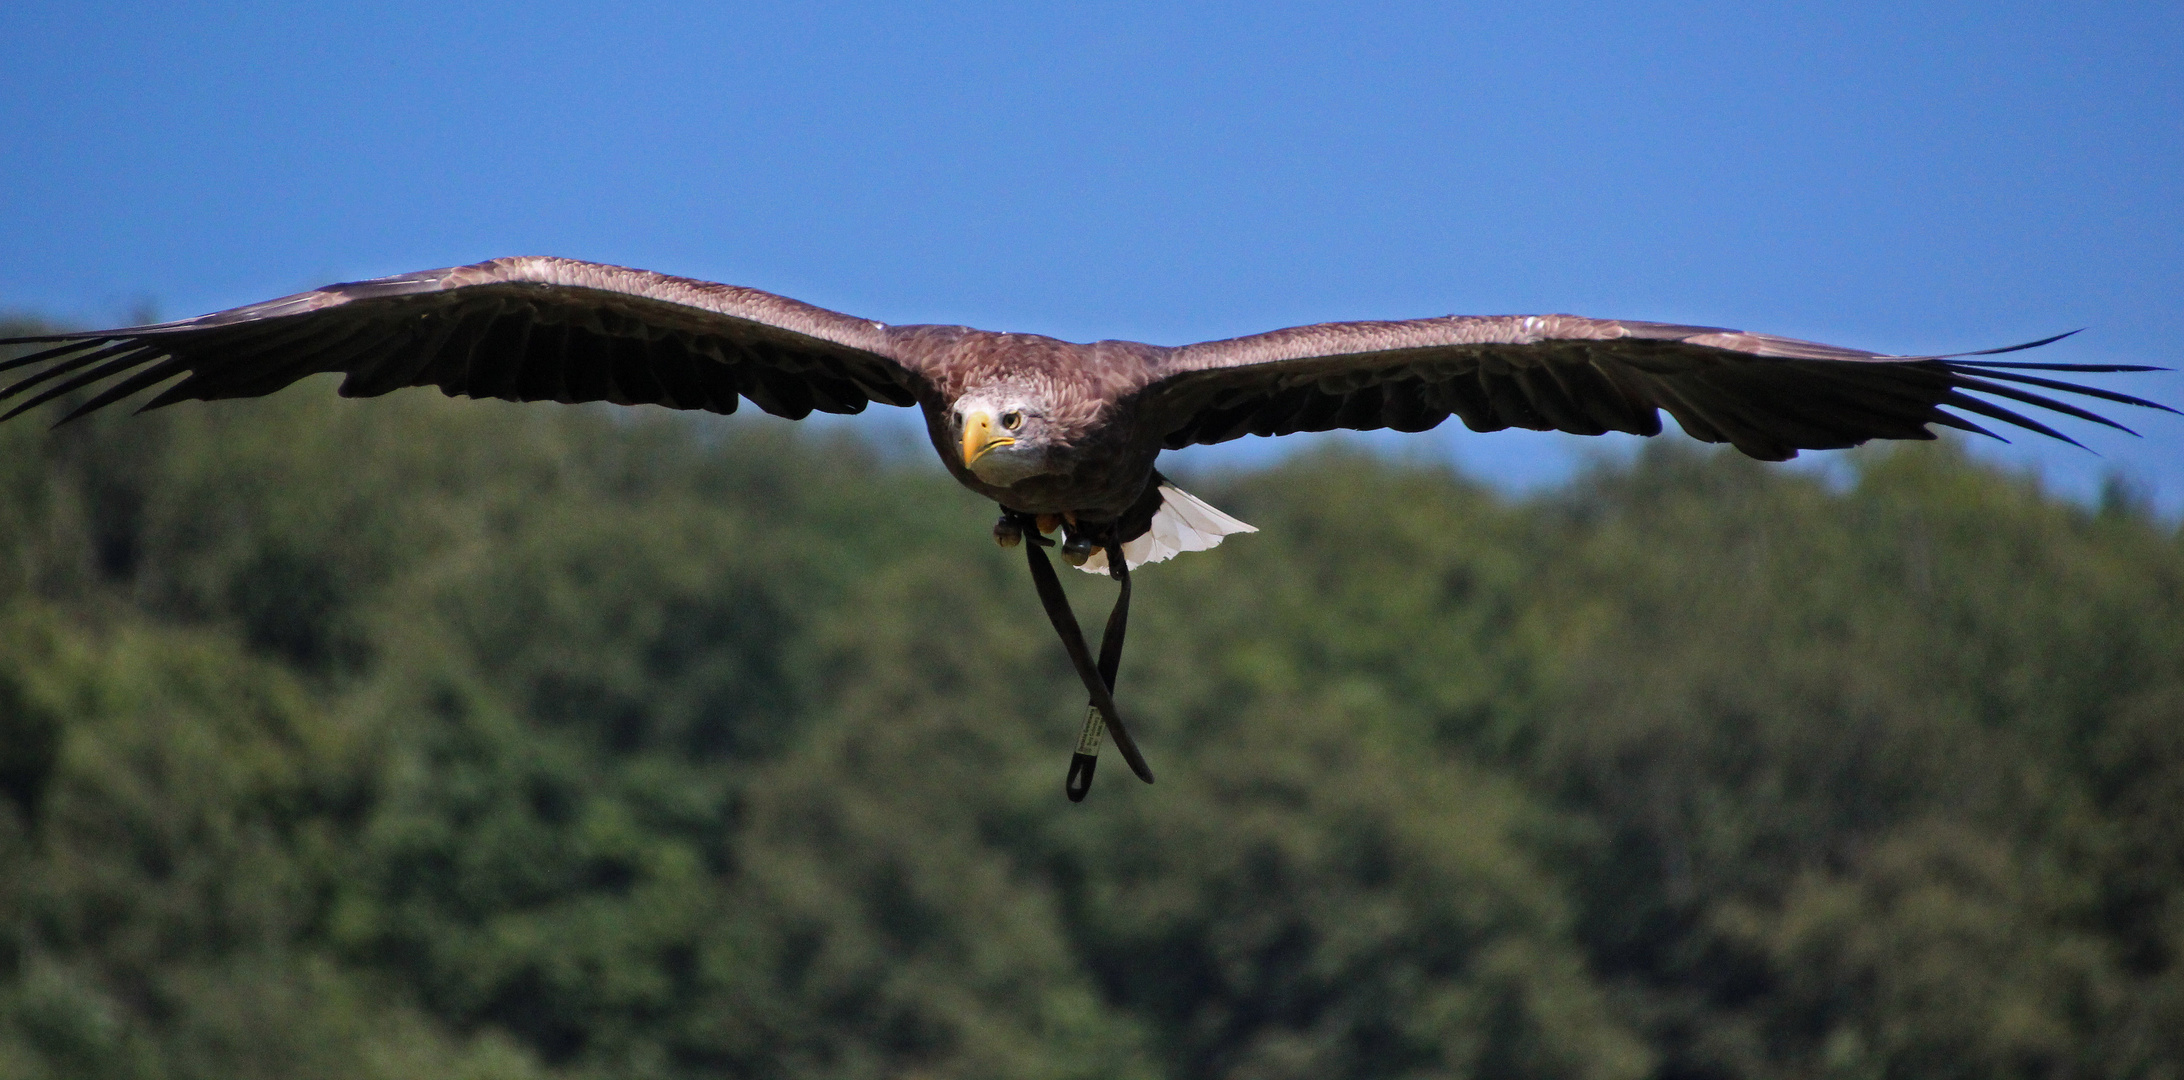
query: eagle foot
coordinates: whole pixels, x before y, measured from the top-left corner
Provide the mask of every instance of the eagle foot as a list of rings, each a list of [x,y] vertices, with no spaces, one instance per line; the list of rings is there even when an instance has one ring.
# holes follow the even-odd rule
[[[1041,522],[1045,515],[1037,516],[1009,509],[1004,506],[993,530],[997,544],[1005,548],[1019,546],[1027,537],[1035,548],[1054,546],[1056,542],[1040,533],[1047,531],[1052,531],[1051,527],[1042,528]]]
[[[1081,534],[1070,535],[1061,546],[1061,554],[1064,560],[1074,567],[1082,567],[1090,558],[1095,549],[1095,545],[1089,537]]]

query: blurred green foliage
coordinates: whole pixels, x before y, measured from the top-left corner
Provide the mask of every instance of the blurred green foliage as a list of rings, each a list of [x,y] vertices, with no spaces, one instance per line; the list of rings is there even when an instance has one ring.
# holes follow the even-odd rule
[[[350,403],[313,384],[274,398],[0,431],[0,1075],[25,1078],[606,1077],[2180,1077],[2184,1054],[2184,537],[2126,497],[2081,510],[1937,445],[1859,455],[1846,485],[1669,443],[1540,498],[1513,502],[1445,470],[1332,452],[1189,486],[1264,531],[1144,574],[1121,694],[1162,780],[1145,788],[1114,768],[1085,805],[1064,802],[1060,782],[1083,703],[1017,561],[984,538],[992,511],[922,458],[777,423],[447,401],[421,393]],[[1103,610],[1108,586],[1081,579],[1082,610]]]

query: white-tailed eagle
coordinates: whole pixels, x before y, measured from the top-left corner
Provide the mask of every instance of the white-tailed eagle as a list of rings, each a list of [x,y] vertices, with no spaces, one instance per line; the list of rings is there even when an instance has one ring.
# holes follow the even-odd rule
[[[343,373],[343,396],[373,396],[416,385],[481,399],[646,404],[731,414],[743,399],[776,416],[861,412],[869,403],[920,407],[935,449],[959,482],[1000,504],[999,541],[1025,545],[1038,592],[1093,702],[1066,787],[1073,800],[1088,791],[1103,727],[1141,778],[1152,779],[1111,698],[1129,596],[1129,567],[1210,546],[1247,526],[1170,485],[1154,468],[1160,450],[1258,435],[1337,429],[1425,431],[1454,416],[1470,428],[1658,435],[1664,410],[1690,435],[1768,461],[1880,439],[1933,439],[1933,424],[1992,435],[1975,417],[2074,442],[2020,407],[2123,427],[2056,394],[2172,411],[2149,400],[2054,378],[2053,374],[2156,370],[2136,365],[2047,364],[1977,359],[2055,341],[1948,356],[1896,356],[1719,328],[1550,315],[1434,318],[1321,324],[1172,348],[1118,340],[1088,343],[943,325],[888,326],[746,288],[559,258],[524,257],[343,284],[181,321],[103,331],[0,339],[0,345],[50,344],[0,366],[30,371],[0,392],[0,402],[30,393],[6,417],[74,392],[94,390],[63,421],[168,383],[147,405],[265,395],[315,373]],[[1058,528],[1068,562],[1115,576],[1123,587],[1095,663],[1041,548]]]

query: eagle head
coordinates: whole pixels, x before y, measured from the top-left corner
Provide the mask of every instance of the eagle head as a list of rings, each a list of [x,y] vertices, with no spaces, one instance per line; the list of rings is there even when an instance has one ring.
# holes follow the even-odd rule
[[[1052,415],[1039,399],[1029,393],[1004,390],[967,395],[954,404],[952,414],[964,466],[982,481],[999,487],[1009,487],[1033,476],[1056,471],[1054,459],[1058,447]]]

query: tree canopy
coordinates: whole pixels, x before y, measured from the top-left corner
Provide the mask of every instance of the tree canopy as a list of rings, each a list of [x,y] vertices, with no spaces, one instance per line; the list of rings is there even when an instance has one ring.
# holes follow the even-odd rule
[[[1060,780],[1084,701],[1015,560],[984,538],[992,510],[921,459],[777,422],[462,402],[417,393],[358,403],[307,386],[275,398],[0,431],[0,1074],[27,1078],[602,1077],[2184,1077],[2184,535],[2118,490],[2098,508],[2075,507],[1942,444],[1858,453],[1842,483],[1665,441],[1551,493],[1513,500],[1445,468],[1330,450],[1189,485],[1263,531],[1144,573],[1121,690],[1162,778],[1147,788],[1113,773],[1083,805],[1063,800]]]

